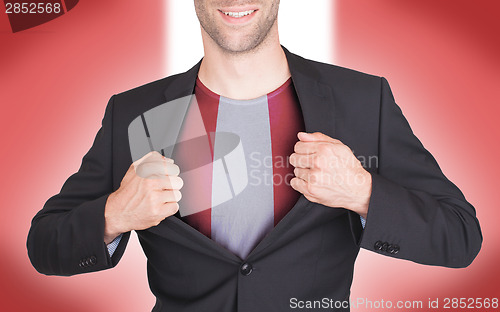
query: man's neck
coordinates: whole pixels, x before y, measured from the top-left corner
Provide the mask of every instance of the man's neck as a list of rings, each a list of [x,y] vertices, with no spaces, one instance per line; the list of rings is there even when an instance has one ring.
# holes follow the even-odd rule
[[[212,41],[208,39],[204,40],[205,54],[198,75],[203,84],[212,91],[227,98],[243,100],[256,98],[266,94],[276,89],[284,83],[290,77],[290,73],[285,53],[282,49],[277,34],[266,39],[260,46],[252,51],[242,54],[229,53],[223,50]]]

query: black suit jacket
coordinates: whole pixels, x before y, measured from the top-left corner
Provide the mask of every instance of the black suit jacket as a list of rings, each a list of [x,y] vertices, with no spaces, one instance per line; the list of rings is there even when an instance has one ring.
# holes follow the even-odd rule
[[[153,311],[290,311],[290,299],[313,300],[328,298],[341,301],[348,300],[354,263],[360,247],[390,256],[425,264],[453,267],[464,267],[470,264],[480,249],[482,238],[474,208],[467,202],[459,189],[444,176],[435,160],[413,134],[399,107],[395,103],[387,81],[383,78],[304,59],[284,49],[300,103],[307,132],[318,131],[340,140],[351,148],[358,159],[365,159],[373,182],[366,227],[362,229],[359,216],[342,208],[331,208],[310,202],[302,196],[291,210],[245,259],[240,259],[175,216],[167,218],[157,226],[136,233],[148,259],[148,275],[151,290],[158,299]],[[200,63],[185,73],[169,77],[114,96],[110,99],[99,131],[91,148],[84,157],[79,171],[67,180],[59,193],[48,200],[40,212],[33,219],[27,242],[28,252],[32,264],[39,272],[49,275],[71,275],[112,268],[118,263],[125,249],[130,233],[125,233],[114,255],[110,258],[103,240],[105,202],[109,194],[116,190],[132,161],[127,132],[128,125],[138,116],[148,110],[169,101],[192,94]]]

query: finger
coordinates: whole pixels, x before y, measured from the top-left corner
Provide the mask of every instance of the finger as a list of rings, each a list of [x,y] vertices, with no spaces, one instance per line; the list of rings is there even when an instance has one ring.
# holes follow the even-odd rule
[[[294,153],[289,157],[289,161],[291,165],[297,168],[314,168],[315,156],[314,154],[307,155]]]
[[[175,214],[179,209],[179,204],[176,202],[165,202],[167,203],[163,204],[164,210],[165,208],[166,217],[168,217]]]
[[[182,178],[181,178],[177,176],[162,176],[164,177],[153,178],[149,179],[149,178],[144,182],[146,182],[145,187],[149,189],[162,192],[165,191],[180,190],[183,186],[184,182],[183,182]]]
[[[299,178],[296,177],[291,179],[290,184],[292,188],[306,196],[311,197],[312,197],[309,191],[308,190],[308,183],[305,181]]]
[[[305,198],[312,202],[318,202],[318,200],[316,197],[312,196],[308,190],[308,183],[305,181],[299,178],[294,178],[290,181],[290,185],[297,191],[304,195]]]
[[[305,181],[299,178],[295,177],[290,180],[290,186],[295,190],[301,193],[304,193],[305,189]]]
[[[311,154],[316,153],[316,149],[314,148],[315,142],[311,142],[299,141],[295,143],[294,148],[294,152],[300,154]]]
[[[180,172],[180,170],[179,166],[178,166],[172,162],[166,162],[165,164],[164,162],[164,167],[166,175],[171,176],[178,176]]]
[[[320,171],[313,169],[294,168],[294,172],[295,176],[303,180],[310,185],[322,185],[323,180],[323,176]]]
[[[298,137],[300,141],[309,142],[323,142],[338,143],[342,143],[339,139],[335,139],[324,134],[319,132],[310,133],[302,132],[298,132]]]
[[[293,169],[295,170],[293,171],[295,176],[305,181],[308,181],[309,179],[309,175],[310,169],[306,169],[297,167],[297,168]]]
[[[319,153],[326,147],[328,147],[335,146],[328,142],[304,141],[298,141],[294,146],[294,152],[300,154],[312,154]]]
[[[144,155],[139,159],[133,162],[133,163],[135,166],[139,166],[142,163],[148,159],[152,157],[153,158],[157,158],[159,156],[157,156],[158,154],[161,158],[163,156],[156,151],[150,151],[150,152]]]
[[[179,202],[182,197],[182,195],[180,191],[178,190],[167,190],[169,191],[165,191],[161,192],[160,199],[162,203],[175,202]]]
[[[162,179],[163,184],[162,185],[161,190],[180,190],[183,186],[184,182],[183,181],[180,177],[176,176],[168,176],[164,179]]]
[[[164,157],[164,161],[168,162],[169,163],[174,163],[174,160],[173,159]]]

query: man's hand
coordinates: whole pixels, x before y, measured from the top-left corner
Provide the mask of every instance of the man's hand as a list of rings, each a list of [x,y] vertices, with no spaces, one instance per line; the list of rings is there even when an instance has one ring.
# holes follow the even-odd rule
[[[138,160],[131,165],[121,182],[119,189],[112,193],[108,198],[105,208],[105,225],[104,240],[107,245],[120,234],[133,230],[142,230],[158,225],[161,221],[177,212],[179,208],[178,202],[181,198],[180,189],[184,183],[179,176],[179,167],[173,163],[173,160],[166,158],[155,151],[149,153]]]
[[[366,219],[372,186],[371,174],[365,170],[350,149],[340,141],[318,132],[314,133],[299,132],[298,137],[300,141],[295,144],[294,152],[290,157],[290,163],[295,167],[294,172],[295,176],[291,181],[291,187],[303,194],[310,201],[333,207],[342,207],[354,211]]]

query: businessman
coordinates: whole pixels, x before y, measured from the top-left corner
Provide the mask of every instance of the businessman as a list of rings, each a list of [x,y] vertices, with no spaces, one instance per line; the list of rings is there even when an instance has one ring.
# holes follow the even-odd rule
[[[383,78],[301,58],[280,45],[277,24],[279,0],[241,1],[194,0],[205,50],[203,59],[187,72],[160,80],[114,96],[110,100],[93,145],[83,159],[80,169],[66,181],[60,193],[50,198],[32,221],[27,243],[30,260],[39,272],[50,275],[71,275],[107,269],[116,266],[124,252],[131,231],[135,229],[148,260],[148,276],[151,289],[157,299],[154,311],[293,311],[292,298],[305,301],[330,299],[329,310],[347,311],[354,263],[360,247],[385,255],[424,264],[457,267],[469,266],[480,250],[482,237],[473,206],[467,202],[458,188],[444,176],[435,160],[414,135],[394,100],[387,81]],[[224,133],[231,133],[243,152],[231,158]],[[174,151],[165,153],[166,144],[155,142],[157,133],[174,138]],[[210,161],[202,170],[189,170],[206,155]],[[204,144],[183,144],[200,136]],[[138,154],[137,141],[150,149]],[[185,214],[182,209],[199,207],[207,208]],[[245,163],[246,174],[234,174],[235,167],[241,169]],[[273,183],[262,183],[270,173]],[[363,161],[376,158],[376,163]]]

